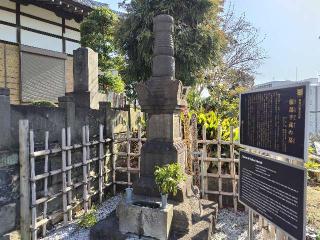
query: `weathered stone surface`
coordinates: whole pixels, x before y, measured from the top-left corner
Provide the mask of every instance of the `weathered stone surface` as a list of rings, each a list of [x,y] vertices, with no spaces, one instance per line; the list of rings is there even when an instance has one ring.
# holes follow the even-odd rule
[[[143,146],[141,150],[141,167],[140,171],[141,177],[138,181],[134,183],[133,188],[135,193],[154,197],[159,196],[158,190],[153,180],[153,176],[156,166],[161,166],[172,163],[178,163],[184,171],[185,170],[186,154],[187,149],[182,139],[180,112],[186,105],[182,83],[175,79],[175,66],[173,36],[174,19],[168,15],[159,15],[154,18],[153,27],[155,37],[154,46],[152,77],[145,83],[141,83],[137,85],[136,89],[139,101],[143,111],[148,113],[147,141]],[[182,183],[175,200],[179,201],[183,201],[187,187]]]
[[[178,239],[185,240],[189,239],[198,240],[208,239],[208,237],[215,230],[218,208],[218,204],[214,202],[208,200],[200,199],[201,208],[201,212],[200,209],[199,200],[194,198],[190,198],[183,202],[179,204],[175,204],[173,210],[173,219],[170,238],[172,240]]]
[[[12,203],[12,204],[5,205],[1,207],[0,208],[0,235],[7,233],[15,228],[16,222],[16,204]]]
[[[136,89],[141,107],[144,112],[153,113],[173,113],[178,111],[182,108],[186,106],[185,95],[182,83],[178,80],[175,79],[175,69],[174,48],[172,32],[173,34],[174,19],[168,15],[159,15],[154,18],[154,24],[153,28],[155,37],[154,46],[154,52],[152,70],[152,77],[145,83],[141,83],[137,84]]]
[[[126,238],[119,230],[118,219],[117,219],[115,211],[110,215],[105,219],[106,220],[101,221],[95,225],[95,226],[90,229],[90,240],[125,240]]]
[[[117,215],[119,219],[119,228],[120,232],[124,234],[129,233],[133,233],[142,236],[152,237],[156,239],[163,240],[167,240],[169,236],[170,229],[173,215],[173,205],[169,204],[166,209],[158,208],[152,208],[140,206],[137,206],[133,204],[128,204],[122,201],[117,208]]]
[[[73,72],[74,70],[74,93],[69,93],[74,96],[76,106],[94,109],[99,109],[99,101],[106,101],[107,99],[106,95],[99,93],[98,70],[98,54],[89,48],[80,48],[74,51]]]
[[[0,168],[17,164],[18,162],[18,155],[19,154],[8,151],[1,151],[0,149]],[[1,175],[0,177],[1,179]]]
[[[97,83],[98,75],[98,54],[91,49],[89,48],[80,48],[74,51],[74,64],[73,71],[75,81],[74,84],[74,91],[77,92],[83,92],[90,91],[92,88],[92,83],[94,86],[96,81]]]

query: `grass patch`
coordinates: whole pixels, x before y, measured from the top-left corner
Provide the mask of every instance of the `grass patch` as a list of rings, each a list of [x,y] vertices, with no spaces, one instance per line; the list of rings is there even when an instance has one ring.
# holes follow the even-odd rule
[[[97,223],[96,210],[97,209],[93,209],[89,210],[86,214],[85,212],[81,217],[79,222],[79,226],[83,228],[90,228],[96,224]]]

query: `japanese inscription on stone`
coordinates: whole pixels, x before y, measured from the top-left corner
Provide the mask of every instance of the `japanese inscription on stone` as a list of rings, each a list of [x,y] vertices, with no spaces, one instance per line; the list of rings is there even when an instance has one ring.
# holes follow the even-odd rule
[[[306,137],[306,112],[307,90],[308,84],[299,84],[301,85],[284,88],[274,89],[252,92],[241,94],[240,117],[241,124],[240,128],[240,143],[244,145],[253,147],[286,155],[301,159],[305,159],[307,146]]]

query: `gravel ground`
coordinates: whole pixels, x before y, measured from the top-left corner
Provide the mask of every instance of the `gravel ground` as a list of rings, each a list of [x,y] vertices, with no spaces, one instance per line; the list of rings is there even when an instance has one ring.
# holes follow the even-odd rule
[[[62,227],[62,225],[59,225],[48,234],[43,240],[89,240],[90,229],[87,229],[81,228],[77,225],[77,221],[75,220],[69,224],[65,227]],[[109,214],[115,210],[122,197],[121,198],[121,194],[111,198],[104,202],[100,205],[97,208],[97,212],[96,214],[98,222],[106,218]]]
[[[234,213],[234,211],[227,209],[221,209],[218,214],[218,218],[216,234],[213,236],[212,240],[246,240],[248,232],[247,233],[248,227],[248,215],[246,212],[242,212]],[[312,227],[308,226],[306,228],[306,240],[316,240],[317,233],[320,232],[320,228],[318,231]],[[263,240],[262,233],[259,229],[258,223],[256,223],[253,228],[254,230],[254,239],[259,240]]]
[[[233,210],[225,209],[220,209],[218,213],[218,217],[216,234],[213,236],[212,240],[243,240],[247,239],[248,221],[248,214],[245,212],[240,212],[234,213],[234,211]],[[258,230],[258,224],[254,224],[254,233],[255,239],[262,239],[260,232]]]
[[[214,234],[212,240],[247,240],[248,220],[248,214],[245,212],[240,212],[234,213],[234,210],[224,209],[220,209],[218,215],[216,234]],[[50,231],[49,234],[42,240],[89,240],[90,229],[81,228],[77,225],[77,221],[72,221],[68,226],[64,227],[61,225]],[[97,209],[97,213],[96,213],[98,221],[105,219],[111,212],[115,210],[120,201],[122,197],[120,194],[116,196],[111,198],[101,204]],[[310,227],[307,227],[307,240],[315,240],[317,231]],[[261,232],[259,230],[258,223],[256,223],[253,228],[254,230],[254,239],[259,240],[263,240]],[[127,240],[139,240],[138,236],[132,235],[127,238]],[[146,240],[149,238],[141,238]]]

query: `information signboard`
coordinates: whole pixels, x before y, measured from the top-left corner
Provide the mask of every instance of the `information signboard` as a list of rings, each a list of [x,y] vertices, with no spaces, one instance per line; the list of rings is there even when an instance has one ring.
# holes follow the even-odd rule
[[[265,157],[242,151],[240,153],[239,180],[239,201],[267,219],[273,223],[295,239],[305,239],[305,205],[306,197],[305,193],[306,187],[306,172],[303,168],[293,167],[288,164]]]
[[[276,153],[289,156],[294,158],[307,160],[308,138],[308,105],[309,85],[308,81],[303,83],[295,84],[278,88],[260,89],[245,93],[240,95],[240,144],[250,147],[257,148]]]

